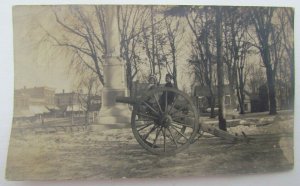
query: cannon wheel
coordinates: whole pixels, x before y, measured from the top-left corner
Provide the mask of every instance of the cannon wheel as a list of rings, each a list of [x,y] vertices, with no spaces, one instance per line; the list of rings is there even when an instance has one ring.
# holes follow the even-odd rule
[[[140,145],[147,150],[154,154],[161,155],[172,155],[177,153],[188,147],[192,143],[199,130],[198,113],[192,101],[188,95],[174,88],[169,88],[166,87],[162,88],[157,88],[150,91],[140,98],[134,106],[131,119],[131,125],[134,136]]]

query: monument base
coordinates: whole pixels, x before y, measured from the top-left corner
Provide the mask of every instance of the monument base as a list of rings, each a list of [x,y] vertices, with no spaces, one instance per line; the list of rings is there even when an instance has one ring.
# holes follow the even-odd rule
[[[102,91],[102,107],[101,107],[98,119],[98,123],[101,124],[112,124],[110,125],[117,124],[124,124],[124,127],[126,124],[130,124],[131,120],[131,112],[128,104],[118,103],[115,102],[117,96],[127,96],[127,92],[126,89],[122,88],[117,89],[109,88],[104,88]]]
[[[101,124],[109,124],[113,125],[117,124],[120,125],[124,124],[124,127],[128,126],[129,123],[130,125],[131,119],[131,112],[128,106],[129,105],[118,103],[113,106],[109,107],[102,107],[98,118],[98,123]]]

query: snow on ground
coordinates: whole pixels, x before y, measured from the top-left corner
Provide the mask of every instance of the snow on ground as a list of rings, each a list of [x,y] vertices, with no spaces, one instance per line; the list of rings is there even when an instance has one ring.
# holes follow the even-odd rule
[[[124,177],[133,178],[171,177],[194,176],[203,176],[209,174],[226,174],[231,173],[235,174],[264,172],[290,169],[293,165],[293,114],[280,114],[272,117],[266,114],[254,115],[250,114],[227,121],[229,126],[228,131],[233,134],[237,133],[240,135],[242,131],[250,136],[259,134],[266,135],[266,141],[258,141],[253,143],[236,145],[229,144],[219,138],[207,138],[204,136],[189,148],[175,156],[167,157],[160,157],[152,155],[141,147],[136,141],[130,128],[112,128],[102,125],[93,125],[86,128],[76,127],[71,130],[44,130],[31,128],[28,130],[19,130],[13,127],[7,163],[7,178],[11,180],[45,180],[78,179],[99,179],[120,178]],[[205,124],[217,125],[217,121],[212,119],[205,118],[203,122]],[[291,134],[287,136],[280,136],[271,140],[267,137],[274,134]]]
[[[289,115],[285,116],[284,115],[280,115],[280,116],[257,117],[258,118],[248,118],[240,119],[239,124],[239,125],[231,127],[230,126],[230,121],[228,131],[231,133],[235,133],[240,134],[243,132],[247,134],[247,135],[258,134],[268,134],[289,133],[293,133],[293,129],[294,121],[293,117]]]

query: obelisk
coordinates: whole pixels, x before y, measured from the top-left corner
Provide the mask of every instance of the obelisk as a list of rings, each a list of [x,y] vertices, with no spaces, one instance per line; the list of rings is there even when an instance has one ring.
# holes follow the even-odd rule
[[[104,86],[102,92],[102,105],[100,110],[99,119],[99,124],[126,124],[130,123],[131,112],[130,111],[128,105],[114,102],[117,96],[128,96],[128,91],[126,85],[125,63],[122,62],[119,54],[120,42],[119,37],[120,39],[119,32],[117,22],[117,7],[113,5],[109,5],[105,7],[106,42],[105,64],[103,68],[104,78]]]

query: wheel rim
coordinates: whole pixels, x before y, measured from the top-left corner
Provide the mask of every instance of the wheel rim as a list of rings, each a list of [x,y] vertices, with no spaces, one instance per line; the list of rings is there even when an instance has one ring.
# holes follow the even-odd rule
[[[160,155],[169,155],[178,153],[189,146],[192,142],[198,131],[199,127],[197,111],[188,95],[174,88],[158,88],[149,92],[140,99],[138,101],[134,106],[131,123],[133,134],[141,146],[152,153]]]

